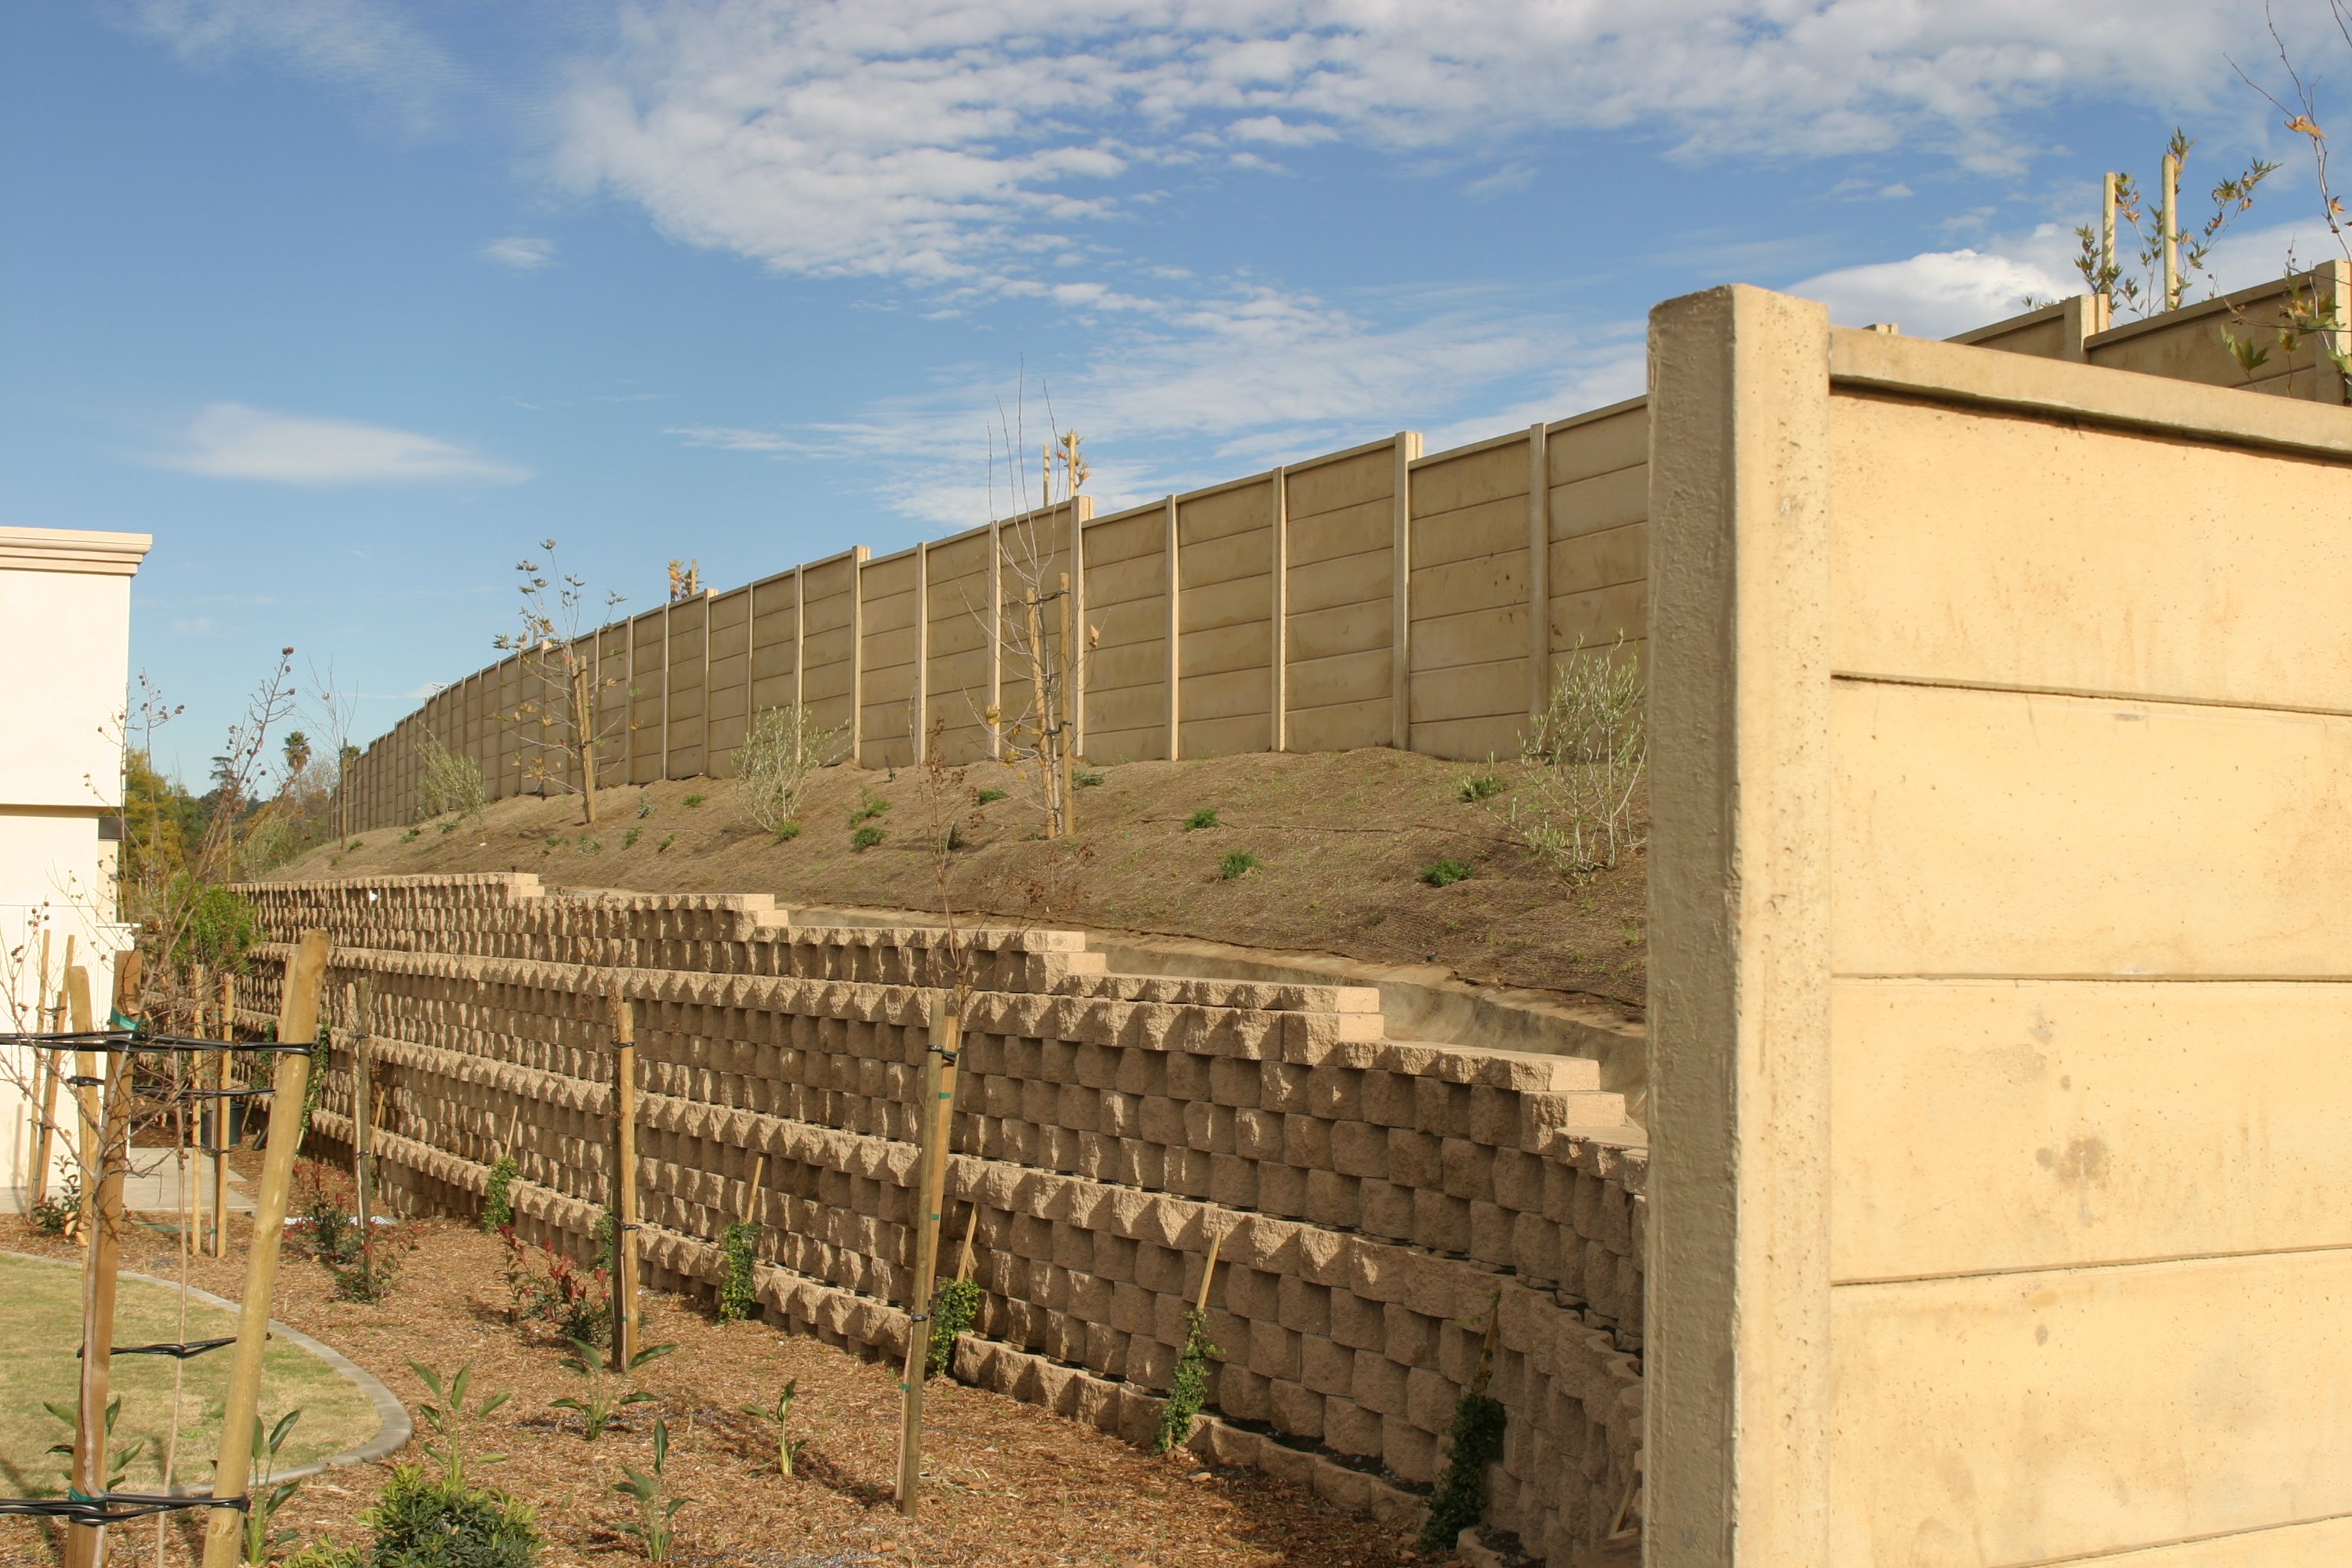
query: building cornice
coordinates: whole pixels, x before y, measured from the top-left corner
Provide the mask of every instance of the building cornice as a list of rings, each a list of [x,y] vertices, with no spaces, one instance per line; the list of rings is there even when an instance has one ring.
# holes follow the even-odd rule
[[[0,527],[0,571],[36,571],[129,576],[135,574],[152,543],[152,535],[143,533]]]

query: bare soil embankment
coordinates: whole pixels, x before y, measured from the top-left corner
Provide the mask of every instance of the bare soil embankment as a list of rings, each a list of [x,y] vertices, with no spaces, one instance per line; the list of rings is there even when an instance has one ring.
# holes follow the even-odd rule
[[[960,914],[1172,936],[1393,964],[1440,964],[1465,982],[1600,998],[1638,1015],[1645,985],[1644,862],[1641,854],[1588,879],[1567,882],[1540,867],[1511,840],[1506,814],[1524,792],[1512,763],[1499,769],[1507,787],[1484,803],[1461,798],[1464,779],[1485,769],[1376,748],[1344,753],[1267,754],[1097,768],[1101,783],[1079,789],[1076,838],[1045,842],[1019,781],[995,763],[949,771],[953,804],[942,816],[931,807],[926,773],[835,767],[817,774],[794,837],[781,841],[745,820],[730,781],[696,780],[601,790],[595,826],[583,826],[577,796],[501,801],[477,826],[374,831],[310,853],[272,875],[291,878],[499,870],[532,871],[554,886],[704,892],[767,892],[791,906],[938,910],[941,906],[936,821],[953,827],[958,847],[946,857],[948,894]],[[1474,874],[1447,887],[1431,886],[1423,874],[1444,858],[1466,865]],[[1252,868],[1227,878],[1224,861],[1236,851],[1255,858]],[[880,843],[854,847],[857,826],[880,828]],[[877,800],[887,808],[854,824],[853,812]],[[1006,798],[976,805],[975,793],[1005,788]],[[1214,811],[1214,826],[1187,827],[1200,811]]]

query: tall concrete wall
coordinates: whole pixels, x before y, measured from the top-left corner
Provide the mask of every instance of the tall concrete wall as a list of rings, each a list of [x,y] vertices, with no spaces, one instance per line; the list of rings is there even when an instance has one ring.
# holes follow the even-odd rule
[[[2351,1322],[2352,990],[2335,914],[2352,886],[2352,411],[1830,326],[1818,306],[1733,289],[1667,303],[1653,316],[1653,782],[1649,1560],[1655,1564],[2306,1564],[2352,1560]]]
[[[1643,1145],[1590,1060],[1389,1040],[1372,989],[1112,975],[1076,932],[971,932],[976,994],[966,1012],[947,1187],[950,1247],[974,1207],[982,1311],[955,1363],[960,1376],[1139,1438],[1151,1430],[1213,1234],[1223,1235],[1208,1328],[1221,1349],[1204,1446],[1226,1462],[1254,1463],[1410,1524],[1492,1310],[1500,1314],[1493,1392],[1508,1412],[1490,1517],[1557,1568],[1604,1532],[1632,1488],[1640,1430]],[[955,970],[938,931],[795,926],[764,897],[543,896],[534,877],[503,875],[247,887],[273,939],[238,994],[251,1024],[271,1017],[287,940],[314,925],[335,940],[329,996],[356,985],[379,1070],[379,1171],[411,1206],[470,1214],[501,1151],[517,1155],[516,1205],[527,1233],[581,1255],[611,1194],[612,1076],[604,998],[625,994],[637,1005],[646,1249],[661,1283],[706,1292],[721,1275],[718,1238],[749,1209],[761,1223],[758,1289],[770,1317],[857,1349],[901,1353],[915,1149],[908,1140],[930,1017]],[[337,1055],[313,1126],[328,1139],[350,1139],[348,1057]]]

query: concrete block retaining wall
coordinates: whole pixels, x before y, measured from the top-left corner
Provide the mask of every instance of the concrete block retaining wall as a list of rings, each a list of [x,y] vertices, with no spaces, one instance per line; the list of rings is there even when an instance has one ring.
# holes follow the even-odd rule
[[[1138,1439],[1149,1434],[1180,1347],[1211,1234],[1224,1232],[1208,1328],[1223,1352],[1202,1447],[1411,1523],[1494,1301],[1501,1318],[1494,1391],[1510,1415],[1489,1518],[1555,1565],[1602,1533],[1630,1486],[1640,1440],[1644,1151],[1590,1060],[1387,1040],[1373,991],[1346,987],[1110,975],[1077,932],[990,930],[966,933],[976,991],[966,1011],[947,1192],[950,1257],[976,1205],[975,1274],[988,1296],[956,1374]],[[248,888],[271,937],[239,998],[256,1016],[272,1014],[285,946],[301,927],[323,926],[336,942],[331,1001],[354,984],[379,1066],[380,1164],[387,1186],[417,1209],[469,1213],[510,1137],[523,1231],[581,1255],[611,1193],[611,1065],[604,998],[617,992],[637,1005],[645,1252],[656,1284],[707,1292],[721,1273],[717,1237],[747,1211],[761,1222],[759,1289],[772,1319],[864,1352],[900,1353],[910,1252],[911,1111],[930,1021],[956,972],[943,932],[927,928],[799,927],[761,896],[547,895],[530,875],[265,884]],[[350,1140],[348,1058],[336,1051],[313,1128],[329,1140]]]

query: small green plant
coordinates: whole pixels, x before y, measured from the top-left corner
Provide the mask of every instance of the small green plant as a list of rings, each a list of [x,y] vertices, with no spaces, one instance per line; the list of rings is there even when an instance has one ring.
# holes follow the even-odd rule
[[[1154,1452],[1167,1455],[1190,1440],[1193,1423],[1206,1402],[1210,1360],[1224,1353],[1208,1339],[1206,1315],[1196,1309],[1187,1309],[1187,1338],[1174,1371],[1155,1437]]]
[[[772,1410],[748,1404],[740,1406],[743,1413],[773,1425],[776,1436],[776,1462],[780,1476],[788,1479],[794,1476],[797,1459],[807,1440],[792,1437],[789,1433],[789,1419],[797,1391],[797,1383],[796,1379],[786,1382]]]
[[[722,1321],[742,1321],[754,1315],[760,1309],[754,1279],[754,1267],[760,1226],[754,1222],[742,1222],[729,1226],[720,1239],[726,1272],[718,1292],[718,1313]]]
[[[582,853],[590,854],[600,853],[602,848],[601,840],[591,837],[582,836],[577,846]]]
[[[665,1422],[657,1418],[654,1426],[651,1468],[644,1473],[624,1464],[622,1468],[625,1479],[615,1483],[613,1490],[634,1500],[639,1517],[623,1525],[624,1532],[635,1538],[647,1562],[667,1562],[674,1543],[674,1517],[689,1500],[670,1494],[665,1474],[669,1436]]]
[[[455,821],[443,821],[436,825],[438,831],[445,835],[455,831],[458,824]]]
[[[1477,1524],[1486,1513],[1487,1467],[1500,1455],[1506,1423],[1505,1408],[1488,1394],[1499,1314],[1498,1292],[1489,1309],[1482,1349],[1468,1385],[1459,1399],[1452,1424],[1445,1463],[1438,1477],[1421,1539],[1423,1549],[1437,1552],[1453,1549],[1463,1531]]]
[[[689,808],[699,807],[705,801],[707,797],[701,794],[693,794],[685,796],[683,804]]]
[[[290,1556],[283,1560],[283,1568],[367,1568],[366,1553],[360,1548],[341,1546],[330,1542],[313,1541],[306,1544]]]
[[[354,852],[363,847],[363,840],[355,838],[347,843],[346,852]]]
[[[655,1402],[656,1396],[640,1388],[619,1392],[598,1348],[584,1339],[571,1340],[572,1353],[560,1363],[584,1382],[580,1394],[551,1400],[549,1408],[572,1410],[582,1417],[583,1440],[593,1442],[600,1438],[624,1409],[633,1405]],[[643,1366],[677,1350],[673,1342],[642,1348],[630,1358],[625,1376],[634,1376]]]
[[[803,826],[797,819],[791,819],[781,823],[774,828],[772,836],[775,841],[781,843],[796,839],[803,833]]]
[[[984,1295],[977,1280],[958,1278],[948,1280],[939,1287],[932,1311],[929,1352],[927,1365],[928,1376],[943,1375],[950,1367],[956,1339],[972,1327]]]
[[[632,826],[625,830],[623,836],[622,844],[625,850],[634,847],[643,833],[642,827]]]
[[[64,1236],[79,1216],[80,1201],[79,1172],[68,1171],[58,1190],[47,1194],[32,1207],[29,1217],[37,1229],[46,1235],[56,1237]]]
[[[544,847],[551,849],[562,846],[566,842],[562,834],[550,832],[544,835]]]
[[[103,1418],[107,1444],[106,1489],[110,1491],[123,1488],[130,1468],[146,1449],[149,1440],[143,1436],[121,1447],[112,1442],[121,1405],[121,1396],[117,1394],[110,1401]],[[45,1402],[42,1408],[70,1429],[78,1427],[78,1412],[73,1405]],[[53,1445],[47,1452],[70,1458],[75,1449],[72,1440],[68,1440]],[[69,1488],[72,1479],[69,1468],[67,1479]]]
[[[961,824],[950,824],[941,841],[943,848],[950,852],[959,851],[968,847],[968,842],[963,835]]]
[[[361,1516],[361,1522],[373,1532],[373,1568],[533,1568],[542,1542],[532,1508],[496,1490],[430,1475],[423,1467],[412,1464],[397,1467],[373,1507]],[[361,1559],[329,1558],[318,1568],[346,1568]]]
[[[1468,864],[1449,857],[1442,857],[1420,873],[1420,880],[1433,887],[1443,888],[1471,879],[1475,874],[1474,868]]]
[[[420,835],[421,829],[415,826],[411,826],[402,836],[399,840],[402,845],[415,841]],[[306,1553],[320,1550],[337,1550],[323,1543],[312,1543],[303,1550]]]
[[[891,809],[891,803],[887,799],[874,794],[867,786],[860,785],[858,801],[852,808],[848,816],[849,825],[854,827],[859,824],[882,816]]]
[[[975,801],[977,805],[984,805],[1007,798],[1007,792],[1001,788],[990,787],[976,791]]]
[[[1494,755],[1490,752],[1484,771],[1461,775],[1456,787],[1456,798],[1465,804],[1474,804],[1486,801],[1501,793],[1506,786],[1506,781],[1497,768]]]
[[[852,836],[851,844],[854,850],[863,851],[880,845],[887,837],[885,830],[871,824],[857,827]]]
[[[486,1234],[495,1234],[511,1226],[515,1220],[510,1189],[518,1174],[518,1163],[511,1154],[501,1154],[491,1166],[479,1220],[479,1228]]]
[[[1101,785],[1105,781],[1105,774],[1097,770],[1087,769],[1077,772],[1074,776],[1074,784],[1078,787],[1094,787]]]
[[[1224,880],[1234,880],[1260,867],[1260,860],[1251,851],[1236,849],[1226,853],[1220,861],[1220,878]]]
[[[1185,820],[1184,830],[1188,832],[1218,826],[1218,812],[1213,808],[1202,808],[1195,811]]]
[[[273,1483],[278,1454],[302,1414],[299,1408],[283,1415],[273,1427],[267,1428],[257,1415],[253,1424],[251,1466],[244,1522],[244,1562],[248,1564],[267,1564],[277,1548],[299,1539],[299,1532],[291,1528],[274,1528],[277,1514],[300,1488],[299,1479]]]
[[[421,1403],[417,1408],[439,1441],[426,1446],[425,1453],[442,1467],[445,1479],[453,1486],[463,1486],[467,1463],[490,1464],[504,1462],[504,1455],[467,1454],[470,1428],[504,1405],[510,1395],[506,1392],[484,1395],[468,1408],[467,1396],[472,1372],[470,1360],[446,1378],[411,1358],[407,1365],[439,1403]]]
[[[656,846],[656,853],[665,852],[673,846],[677,839],[677,834],[670,834],[662,838]]]

